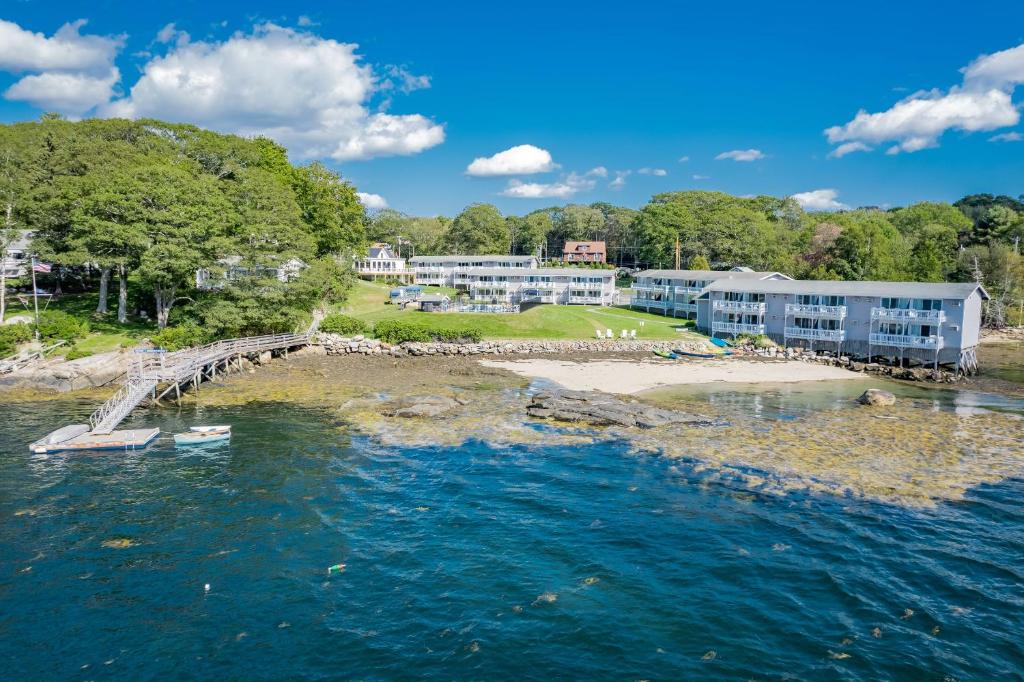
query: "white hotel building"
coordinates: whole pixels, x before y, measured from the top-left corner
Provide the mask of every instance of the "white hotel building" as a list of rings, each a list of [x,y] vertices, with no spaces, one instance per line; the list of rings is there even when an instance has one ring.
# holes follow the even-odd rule
[[[459,255],[457,256],[418,256],[411,258],[409,262],[414,274],[414,283],[423,285],[455,287],[455,271],[471,268],[537,269],[539,264],[537,258],[532,256],[488,255]]]
[[[456,270],[453,275],[455,288],[466,291],[474,303],[498,303],[517,304],[532,303],[592,305],[608,306],[614,304],[616,295],[614,270],[579,268],[507,268],[470,267]]]

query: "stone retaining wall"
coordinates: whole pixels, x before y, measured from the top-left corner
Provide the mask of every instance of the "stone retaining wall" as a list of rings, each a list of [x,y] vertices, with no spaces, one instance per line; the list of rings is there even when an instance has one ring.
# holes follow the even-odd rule
[[[627,340],[623,339],[547,341],[539,340],[489,341],[462,344],[434,342],[429,343],[409,342],[393,345],[360,336],[350,337],[320,333],[316,341],[325,348],[328,355],[354,354],[403,356],[452,355],[549,354],[589,352],[625,352],[648,353],[654,350],[669,350],[673,348],[680,348],[694,352],[707,352],[706,347],[701,344],[683,343],[676,341]]]
[[[648,354],[655,350],[681,349],[697,353],[707,353],[709,349],[704,343],[682,343],[678,341],[629,340],[623,339],[593,340],[546,340],[488,341],[467,344],[407,342],[393,345],[361,336],[347,337],[333,334],[319,333],[316,343],[323,349],[316,352],[332,355],[360,354],[367,355],[414,356],[443,356],[594,353],[631,353]],[[953,383],[961,379],[953,372],[922,367],[914,368],[903,368],[873,363],[857,362],[846,356],[834,357],[797,349],[739,347],[732,349],[734,354],[783,361],[801,361],[843,367],[853,371],[877,374],[903,380]]]

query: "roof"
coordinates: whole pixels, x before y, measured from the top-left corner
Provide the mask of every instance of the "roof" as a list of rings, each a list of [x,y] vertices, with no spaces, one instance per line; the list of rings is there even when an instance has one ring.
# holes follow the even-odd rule
[[[8,248],[9,251],[26,251],[29,249],[33,233],[28,230],[23,230],[10,244]]]
[[[439,302],[450,301],[450,297],[444,294],[434,293],[430,294],[423,294],[417,299],[421,302]]]
[[[645,270],[638,273],[634,277],[651,277],[671,279],[702,280],[714,281],[726,279],[751,280],[759,280],[774,277],[790,280],[788,276],[778,272],[752,271],[748,269],[736,269],[725,271],[703,270]]]
[[[462,270],[462,274],[473,275],[494,275],[549,276],[597,276],[615,278],[615,271],[611,269],[597,269],[565,267],[563,268],[533,268],[529,269],[513,268],[474,268]]]
[[[535,256],[488,255],[444,255],[442,256],[417,256],[410,259],[411,263],[433,262],[454,263],[475,260],[488,260],[518,262],[526,262],[537,261]]]
[[[705,287],[701,295],[711,292],[734,292],[835,295],[873,297],[896,297],[942,299],[965,299],[979,289],[983,298],[988,299],[989,295],[979,283],[933,283],[911,282],[860,281],[810,280],[752,280],[740,281],[718,280]]]
[[[369,258],[376,258],[395,259],[396,255],[392,252],[390,244],[384,243],[374,243],[369,247],[368,252]]]
[[[563,253],[578,251],[581,246],[586,246],[589,251],[602,252],[606,251],[606,245],[605,241],[568,241],[564,243]]]

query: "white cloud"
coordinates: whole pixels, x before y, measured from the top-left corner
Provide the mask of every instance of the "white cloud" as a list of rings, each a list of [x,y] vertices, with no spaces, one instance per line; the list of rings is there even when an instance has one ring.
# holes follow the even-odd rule
[[[637,174],[650,175],[661,177],[667,176],[668,172],[664,169],[644,167],[637,170]]]
[[[422,89],[426,89],[431,87],[431,80],[429,76],[425,75],[414,75],[403,66],[389,65],[384,70],[391,77],[381,82],[380,86],[382,90],[396,88],[402,92],[407,93]]]
[[[383,209],[388,207],[388,204],[384,197],[378,194],[361,192],[357,192],[357,196],[359,200],[366,209]]]
[[[175,42],[179,47],[190,43],[190,35],[186,32],[182,30],[178,30],[175,23],[168,23],[157,33],[156,40],[158,43],[165,44]]]
[[[847,210],[849,206],[838,201],[838,192],[834,189],[819,189],[811,191],[793,194],[791,198],[795,200],[803,209],[812,211]]]
[[[733,160],[739,162],[750,162],[766,158],[761,150],[755,149],[748,149],[746,150],[734,150],[721,153],[714,158],[717,160]]]
[[[824,133],[830,143],[841,145],[833,155],[848,144],[859,143],[865,146],[893,142],[886,150],[887,155],[915,151],[938,146],[939,138],[948,130],[971,132],[987,131],[1015,125],[1021,120],[1019,110],[1011,99],[1016,85],[1024,82],[1024,44],[978,58],[962,70],[964,81],[945,92],[937,89],[914,93],[885,111],[870,113],[862,109],[847,124],[827,128]]]
[[[300,15],[297,20],[297,25],[301,27],[308,27],[316,25],[314,21],[310,17],[306,15]]]
[[[83,72],[99,75],[109,71],[117,54],[123,46],[124,38],[80,34],[80,30],[86,23],[86,19],[64,24],[50,39],[41,33],[28,31],[9,21],[0,20],[0,70],[16,73],[28,71],[46,71]]]
[[[691,176],[693,180],[701,181],[710,179],[710,176],[703,175],[697,174],[695,174]]]
[[[25,101],[43,109],[58,111],[73,115],[81,115],[99,105],[106,103],[113,96],[113,89],[119,79],[119,71],[113,67],[105,77],[96,77],[82,73],[49,72],[24,77],[6,90],[4,95],[7,100]]]
[[[691,159],[690,158],[689,156],[683,156],[678,159],[678,162],[683,163],[687,162]]]
[[[1015,142],[1024,140],[1024,136],[1018,132],[1008,132],[1006,133],[998,134],[991,137],[988,141],[991,142]]]
[[[603,166],[597,166],[586,173],[592,176],[604,178],[608,176],[608,169]]]
[[[517,179],[510,180],[506,188],[501,192],[502,196],[514,198],[534,199],[539,198],[568,198],[579,192],[593,189],[596,183],[593,178],[601,175],[594,171],[604,170],[602,166],[581,175],[572,172],[560,181],[549,183],[525,183]]]
[[[0,70],[18,74],[30,72],[5,90],[4,97],[9,100],[24,101],[38,107],[76,116],[81,115],[110,99],[120,78],[120,74],[113,61],[123,46],[124,38],[80,34],[80,29],[86,24],[85,19],[65,24],[51,37],[25,30],[11,22],[0,20]]]
[[[478,157],[465,169],[468,175],[480,177],[532,174],[552,171],[559,167],[553,161],[551,154],[546,150],[530,144],[524,144],[512,147],[489,157]]]
[[[623,171],[616,171],[614,179],[609,184],[609,188],[616,190],[622,189],[626,184],[626,178],[633,172],[629,170],[625,170]]]
[[[266,135],[284,144],[298,158],[327,157],[337,160],[365,159],[380,156],[415,154],[444,142],[444,127],[421,114],[399,115],[369,112],[369,100],[381,89],[378,77],[355,51],[357,46],[270,24],[261,24],[250,34],[236,33],[224,42],[196,42],[173,47],[166,55],[150,60],[128,96],[100,110],[105,115],[133,118],[150,116],[174,121],[184,120],[206,127],[247,136]]]
[[[856,152],[867,152],[872,150],[872,148],[861,142],[855,141],[841,144],[828,154],[829,158],[840,158],[848,154]]]

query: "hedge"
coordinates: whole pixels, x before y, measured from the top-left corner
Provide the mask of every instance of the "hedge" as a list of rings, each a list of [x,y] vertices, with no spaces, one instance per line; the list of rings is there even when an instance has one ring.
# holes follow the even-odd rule
[[[419,342],[426,342],[437,341],[451,343],[472,343],[479,342],[483,335],[481,329],[474,327],[429,327],[419,322],[400,320],[382,320],[375,325],[374,334],[380,340],[386,343]]]
[[[363,321],[347,315],[339,314],[333,314],[325,317],[321,322],[319,326],[319,330],[326,333],[345,335],[365,334],[368,330],[367,324]]]
[[[87,335],[90,330],[88,321],[59,310],[52,310],[39,313],[39,328],[40,336],[45,340],[61,340],[70,341]]]
[[[14,354],[17,349],[17,345],[29,341],[32,337],[32,332],[29,324],[18,324],[0,325],[0,357],[5,357]]]
[[[203,330],[194,324],[185,324],[179,326],[167,327],[151,337],[150,341],[157,347],[170,351],[174,351],[203,344],[207,339]]]

